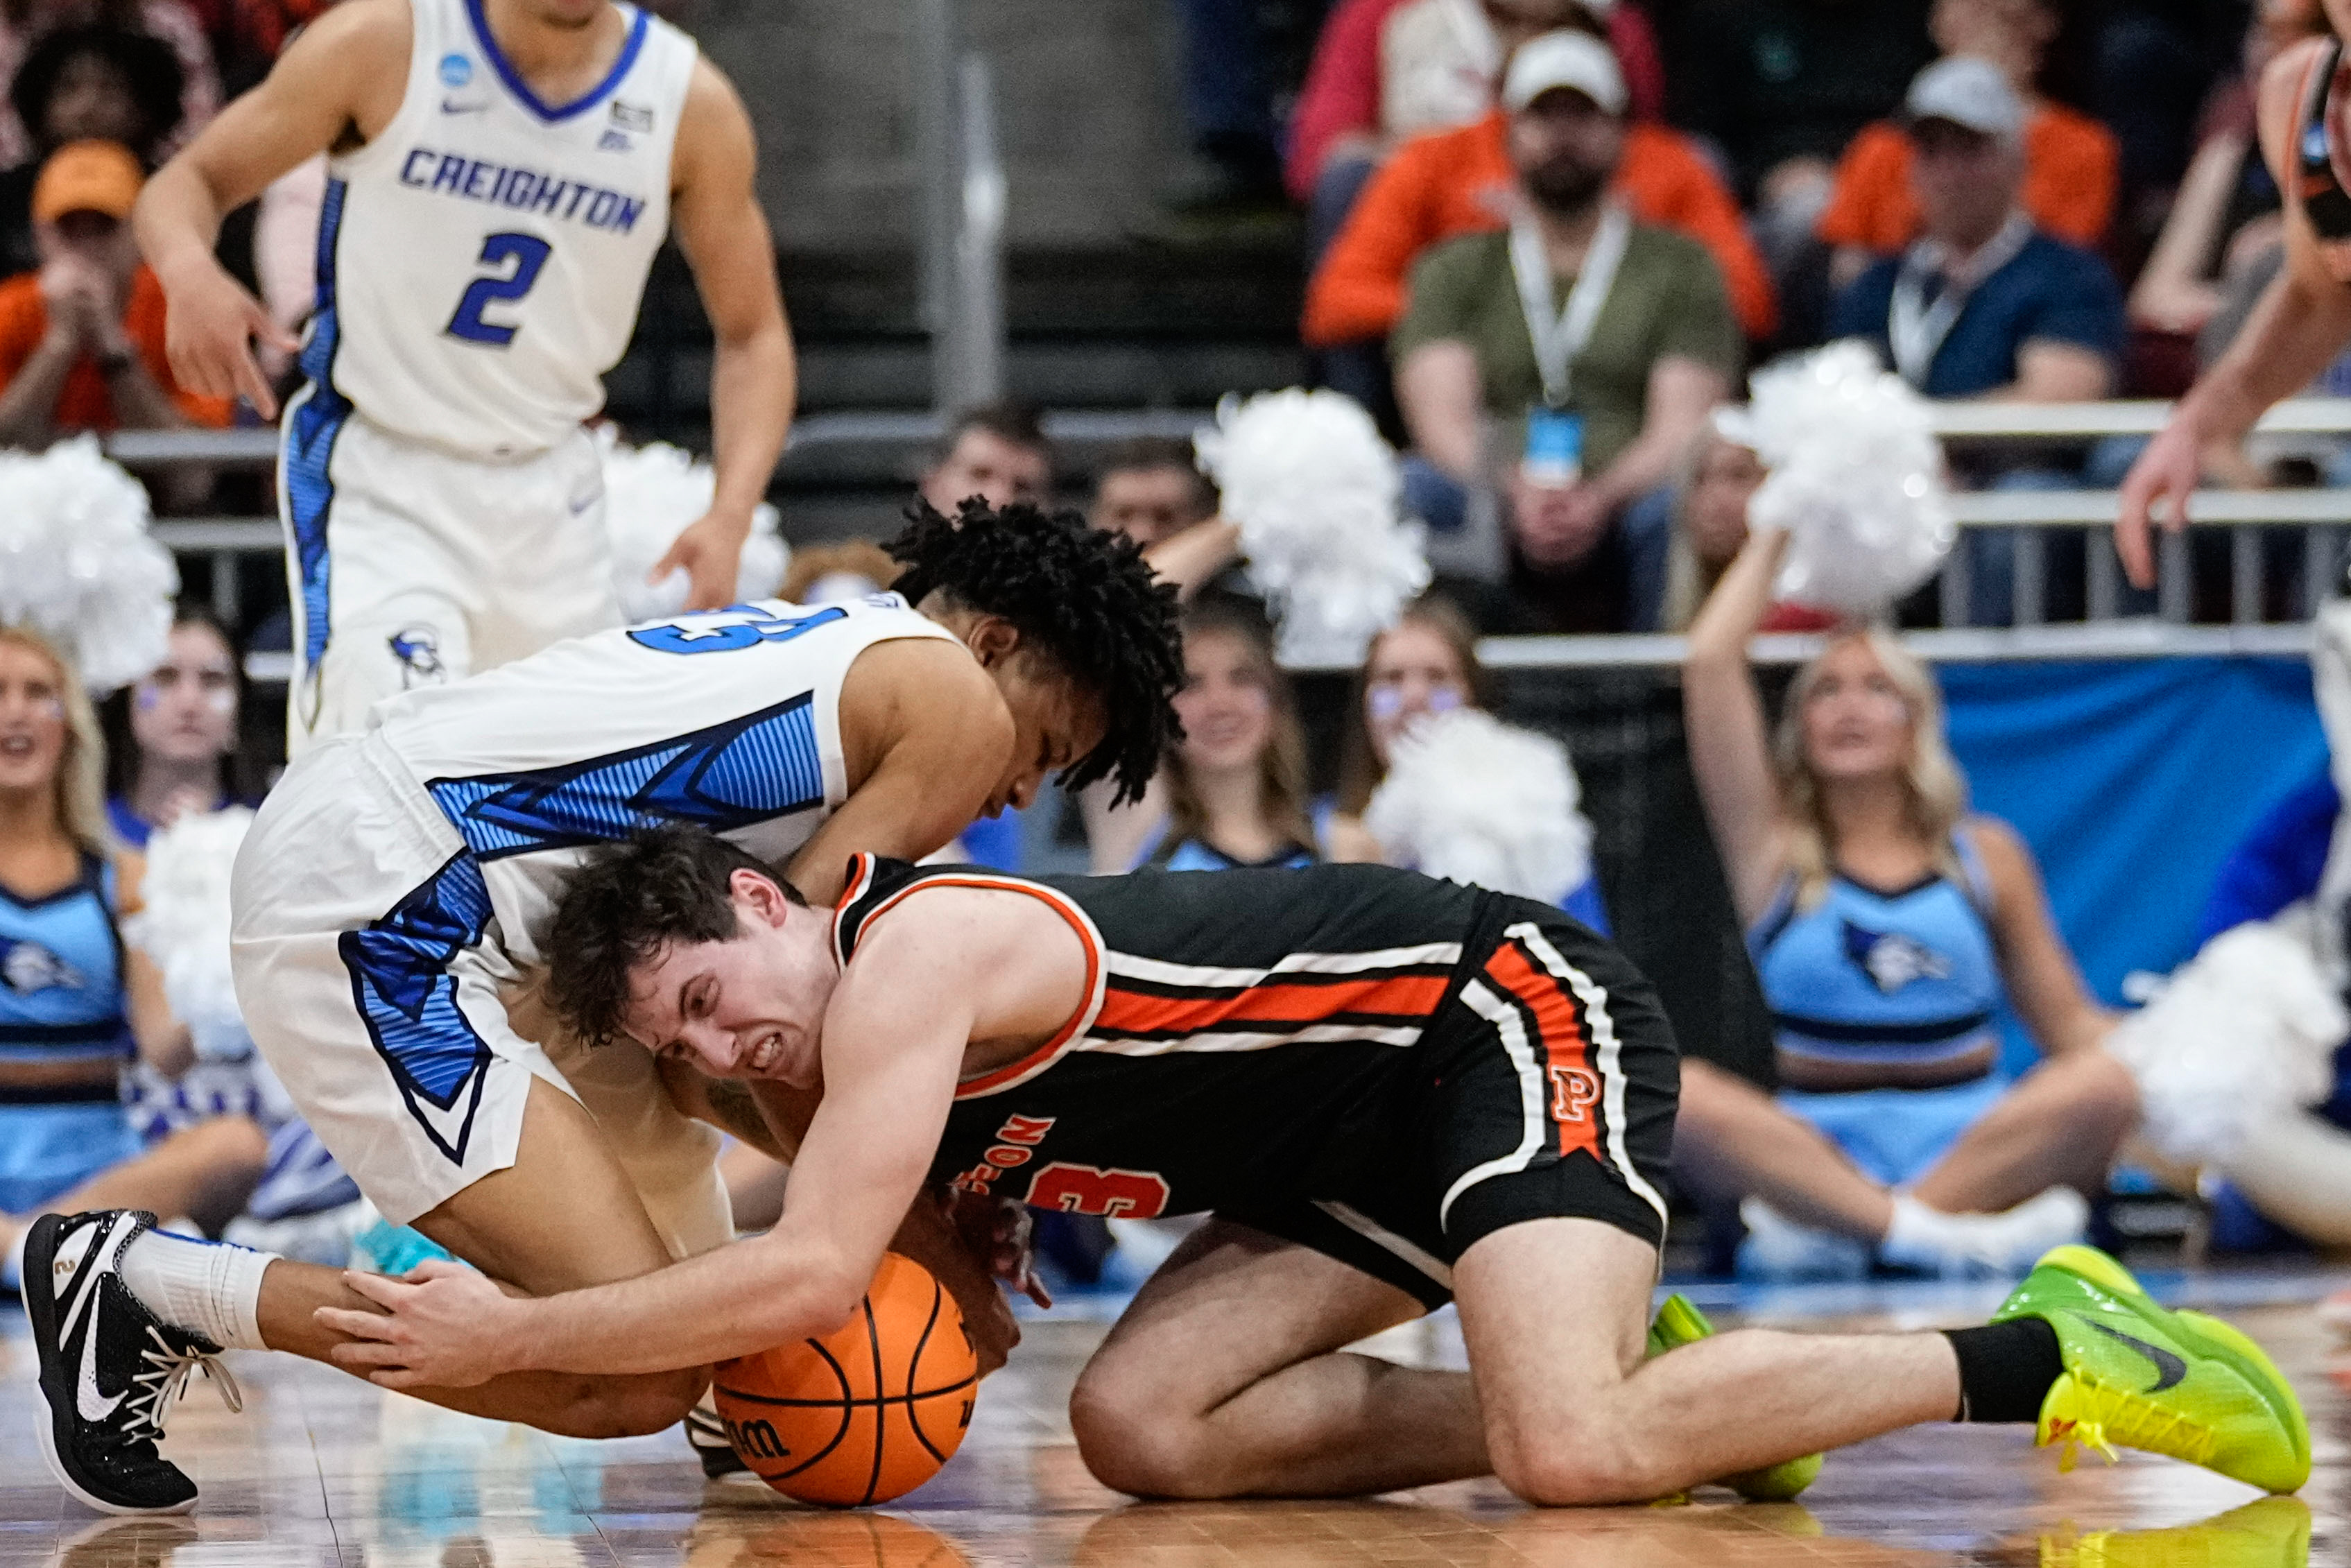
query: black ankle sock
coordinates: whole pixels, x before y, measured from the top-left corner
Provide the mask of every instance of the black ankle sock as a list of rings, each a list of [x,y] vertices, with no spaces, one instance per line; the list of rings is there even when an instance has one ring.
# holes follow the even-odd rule
[[[2035,1422],[2049,1388],[2064,1372],[2058,1340],[2052,1326],[2039,1317],[2024,1317],[1980,1327],[1945,1332],[1958,1358],[1961,1389],[1959,1408],[1953,1420],[1971,1422]]]

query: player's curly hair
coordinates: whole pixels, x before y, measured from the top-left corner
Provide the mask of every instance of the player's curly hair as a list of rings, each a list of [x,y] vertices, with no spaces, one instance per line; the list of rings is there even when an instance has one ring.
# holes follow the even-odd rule
[[[634,970],[673,945],[732,940],[741,929],[731,894],[731,876],[738,869],[752,869],[775,881],[790,903],[805,906],[806,899],[778,871],[732,842],[698,826],[671,823],[642,829],[624,840],[594,847],[566,882],[548,925],[545,998],[559,1022],[590,1047],[623,1038]]]
[[[918,497],[907,509],[908,528],[883,548],[906,569],[893,586],[913,604],[935,592],[965,609],[1001,617],[1103,702],[1107,726],[1102,742],[1061,774],[1063,787],[1076,790],[1105,777],[1116,780],[1118,802],[1140,800],[1169,741],[1182,733],[1170,700],[1184,678],[1175,590],[1156,580],[1135,543],[1121,535],[1094,529],[1074,512],[1048,513],[1021,502],[995,510],[977,498],[966,500],[952,521]]]

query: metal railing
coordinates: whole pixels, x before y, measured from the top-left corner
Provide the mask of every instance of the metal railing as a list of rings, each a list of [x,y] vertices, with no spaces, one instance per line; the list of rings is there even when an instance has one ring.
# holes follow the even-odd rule
[[[2296,627],[2266,624],[2273,530],[2294,530],[2298,538],[2299,613],[2306,618],[2330,587],[2351,531],[2351,487],[2199,490],[2189,508],[2196,528],[2229,530],[2229,628],[2190,628],[2191,549],[2186,535],[2160,536],[2156,619],[2171,629],[2164,634],[2116,618],[2126,601],[2111,532],[2118,497],[2110,489],[1979,490],[1954,497],[1954,515],[1964,532],[2007,531],[2017,542],[2011,631],[1969,630],[1969,552],[1957,550],[1941,575],[1938,592],[1948,631],[1923,634],[1920,651],[1939,658],[2137,656],[2161,649],[2290,652],[2302,646]],[[2053,405],[1938,404],[1937,427],[1955,452],[1985,444],[2079,443],[2107,435],[2145,435],[2160,427],[2170,405],[2147,401]],[[939,434],[945,416],[936,410],[818,413],[796,423],[784,469],[795,455],[865,453],[894,473]],[[108,455],[136,470],[200,464],[221,469],[265,469],[276,461],[276,433],[253,429],[121,433],[107,439]],[[177,553],[212,558],[215,611],[235,620],[237,558],[279,551],[283,537],[273,517],[205,517],[159,521],[156,537]],[[1206,410],[1061,411],[1046,415],[1046,431],[1059,444],[1091,450],[1139,434],[1187,435],[1212,418]],[[1498,643],[1495,658],[1509,664],[1656,664],[1677,660],[1673,639],[1599,637]],[[2048,624],[2049,546],[2064,530],[2085,535],[2086,624]],[[2271,436],[2351,436],[2351,399],[2301,399],[2278,405],[2257,428]]]

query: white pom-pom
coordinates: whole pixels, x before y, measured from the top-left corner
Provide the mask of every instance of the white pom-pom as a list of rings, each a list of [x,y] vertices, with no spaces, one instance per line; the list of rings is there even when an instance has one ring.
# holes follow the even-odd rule
[[[232,1061],[250,1055],[253,1047],[236,1002],[230,966],[230,881],[235,858],[256,813],[247,808],[233,807],[212,812],[190,812],[150,837],[139,892],[143,907],[123,923],[126,939],[145,953],[162,973],[166,998],[174,1016],[191,1030],[198,1058],[207,1061]]]
[[[684,571],[674,570],[658,583],[648,583],[645,577],[686,528],[706,513],[716,497],[716,471],[684,450],[662,442],[634,448],[620,441],[612,426],[603,425],[596,432],[603,465],[605,518],[611,538],[613,578],[624,621],[634,622],[674,614],[684,609],[690,587]],[[770,597],[778,590],[789,566],[789,551],[779,534],[777,509],[764,502],[755,509],[753,527],[743,546],[735,594],[738,601]]]
[[[1430,580],[1420,528],[1398,518],[1401,483],[1397,460],[1362,406],[1337,392],[1290,390],[1221,401],[1216,427],[1195,437],[1200,463],[1220,487],[1222,514],[1237,525],[1252,579],[1266,596],[1280,626],[1278,657],[1290,665],[1350,665],[1360,662],[1372,636],[1394,622],[1401,611]]]
[[[1728,438],[1753,447],[1771,472],[1748,506],[1752,528],[1787,529],[1791,538],[1774,590],[1780,600],[1863,616],[1875,614],[1927,581],[1946,559],[1956,538],[1940,444],[1933,431],[1929,405],[1899,377],[1881,368],[1868,345],[1847,340],[1768,368],[1751,377],[1752,402],[1743,414],[1717,422]]]
[[[2309,944],[2275,923],[2253,921],[2215,936],[2144,1009],[2124,1019],[2108,1034],[2105,1047],[2128,1068],[2138,1084],[2143,1106],[2142,1130],[2151,1147],[2185,1165],[2224,1162],[2240,1151],[2250,1130],[2294,1109],[2324,1101],[2332,1085],[2332,1054],[2351,1030],[2351,1018],[2320,971]]]
[[[1581,790],[1564,747],[1551,737],[1507,726],[1482,711],[1465,707],[1423,720],[1396,740],[1388,772],[1368,806],[1364,824],[1394,861],[1439,877],[1554,904],[1590,878],[1593,829],[1578,809]]]
[[[152,671],[165,658],[178,574],[171,555],[149,534],[150,505],[145,491],[129,474],[104,457],[95,435],[59,442],[39,455],[0,451],[0,624],[28,626],[59,646],[94,695],[130,684]]]

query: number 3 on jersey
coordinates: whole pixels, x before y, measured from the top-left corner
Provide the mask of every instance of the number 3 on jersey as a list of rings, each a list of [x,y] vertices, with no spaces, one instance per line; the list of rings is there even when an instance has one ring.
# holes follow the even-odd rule
[[[503,349],[510,344],[517,328],[484,320],[483,310],[496,303],[519,299],[530,290],[552,250],[548,242],[530,235],[507,232],[486,235],[477,259],[486,266],[501,268],[513,262],[511,272],[477,278],[467,287],[445,330],[448,335]]]

